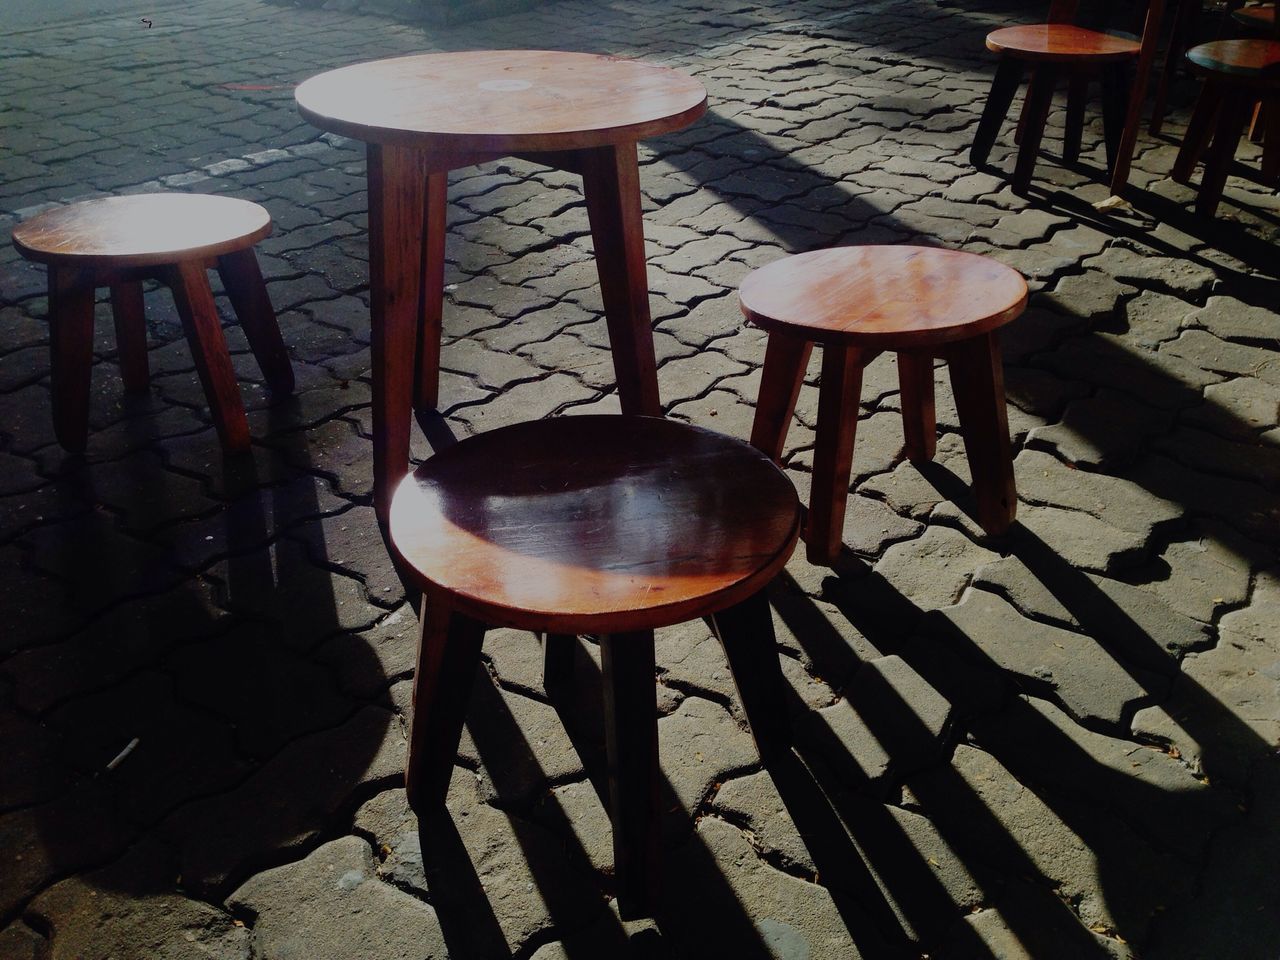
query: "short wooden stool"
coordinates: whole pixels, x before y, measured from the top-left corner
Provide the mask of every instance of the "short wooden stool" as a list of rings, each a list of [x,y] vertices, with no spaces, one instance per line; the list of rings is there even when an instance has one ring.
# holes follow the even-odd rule
[[[574,416],[516,424],[465,440],[433,457],[400,484],[391,505],[390,536],[395,553],[424,592],[406,779],[409,802],[421,815],[443,807],[486,626],[504,626],[542,633],[563,643],[576,634],[598,635],[603,657],[606,733],[617,894],[624,917],[651,915],[656,903],[659,847],[658,762],[653,629],[708,615],[724,647],[762,756],[789,743],[783,680],[764,588],[790,558],[799,534],[800,510],[794,487],[770,460],[741,441],[668,420],[635,416]],[[546,666],[550,671],[558,651],[548,642]]]
[[[752,272],[741,287],[740,303],[748,322],[770,331],[751,443],[778,461],[814,342],[824,345],[811,496],[805,532],[809,560],[830,565],[841,550],[863,367],[885,350],[897,352],[906,449],[913,462],[932,459],[935,447],[933,358],[942,357],[948,364],[972,474],[979,524],[993,535],[1006,530],[1015,516],[1016,502],[997,328],[1023,313],[1028,295],[1025,280],[1015,271],[986,257],[949,250],[906,246],[837,247],[791,256]]]
[[[272,392],[285,394],[293,390],[293,375],[252,246],[272,231],[269,213],[257,204],[225,196],[175,194],[134,195],[91,200],[52,209],[16,226],[11,239],[22,256],[48,265],[52,397],[55,434],[67,451],[81,452],[86,444],[93,337],[94,290],[102,286],[110,287],[121,373],[127,391],[146,390],[149,378],[141,281],[154,277],[171,288],[222,445],[231,452],[249,447],[248,425],[206,271],[215,266]]]

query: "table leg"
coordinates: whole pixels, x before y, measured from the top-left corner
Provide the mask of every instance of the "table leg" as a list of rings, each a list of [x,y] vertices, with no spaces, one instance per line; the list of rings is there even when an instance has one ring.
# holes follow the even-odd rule
[[[372,363],[373,499],[379,522],[386,524],[394,487],[408,470],[415,348],[417,340],[423,265],[423,231],[426,209],[426,164],[424,154],[404,147],[370,144],[367,148]]]
[[[636,147],[635,142],[582,150],[581,161],[584,189],[623,414],[662,415],[657,379],[652,335]]]
[[[447,171],[429,173],[426,180],[423,252],[423,275],[420,316],[415,407],[425,410],[437,409],[439,400],[439,372],[442,329],[447,196]]]
[[[822,367],[809,510],[806,532],[806,555],[811,563],[830,566],[840,554],[857,424],[864,358],[857,347],[828,344],[823,347]]]

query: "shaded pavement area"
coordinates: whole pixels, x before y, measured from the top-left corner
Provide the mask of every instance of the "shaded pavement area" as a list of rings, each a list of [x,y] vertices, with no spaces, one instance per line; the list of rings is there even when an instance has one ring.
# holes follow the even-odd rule
[[[151,390],[123,394],[108,307],[99,303],[88,453],[67,458],[52,439],[43,271],[0,249],[0,957],[641,957],[1268,958],[1280,956],[1280,576],[1277,572],[1280,393],[1276,193],[1234,176],[1216,223],[1189,214],[1192,191],[1168,180],[1190,89],[1162,138],[1140,137],[1132,208],[1103,213],[1101,120],[1092,110],[1078,167],[1043,157],[1029,199],[1008,191],[1012,131],[1004,130],[985,172],[966,160],[993,66],[981,43],[989,28],[1040,14],[992,3],[661,0],[641,5],[568,1],[441,32],[369,16],[225,0],[158,7],[148,28],[131,14],[11,33],[0,41],[0,225],[4,230],[48,204],[107,193],[171,189],[229,193],[265,204],[277,226],[259,253],[299,382],[296,395],[273,404],[224,297],[217,298],[250,415],[253,454],[224,460],[168,293],[148,292]],[[770,595],[795,711],[797,750],[765,770],[756,755],[722,654],[702,622],[660,632],[657,650],[666,852],[664,908],[654,922],[622,923],[613,907],[596,645],[579,640],[573,689],[547,697],[534,638],[503,630],[488,637],[445,819],[418,824],[400,786],[417,614],[379,538],[372,502],[364,150],[301,122],[291,87],[324,67],[418,50],[516,46],[595,50],[674,64],[707,84],[712,111],[691,128],[640,148],[660,387],[671,416],[746,437],[765,343],[741,323],[734,291],[750,269],[792,252],[839,243],[932,242],[991,254],[1029,276],[1031,309],[1003,335],[1020,520],[1005,538],[987,538],[971,519],[957,417],[940,367],[938,461],[919,469],[905,461],[892,356],[867,369],[843,557],[834,571],[794,559]],[[514,159],[456,172],[451,181],[441,415],[424,419],[413,453],[513,421],[618,409],[579,182]],[[787,446],[789,475],[807,493],[816,408],[816,360]],[[1064,119],[1058,105],[1045,144],[1054,155]]]

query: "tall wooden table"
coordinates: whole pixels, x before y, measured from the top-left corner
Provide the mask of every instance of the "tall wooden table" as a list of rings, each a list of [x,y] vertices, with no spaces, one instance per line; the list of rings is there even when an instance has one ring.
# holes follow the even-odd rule
[[[411,410],[436,408],[442,313],[447,174],[451,170],[513,155],[582,175],[623,413],[661,415],[649,307],[636,145],[639,139],[684,127],[706,112],[706,91],[700,83],[670,68],[604,56],[550,51],[474,51],[415,55],[353,65],[320,74],[297,87],[296,98],[302,115],[315,126],[367,143],[373,395],[374,499],[379,519],[385,524],[394,486],[408,471]]]

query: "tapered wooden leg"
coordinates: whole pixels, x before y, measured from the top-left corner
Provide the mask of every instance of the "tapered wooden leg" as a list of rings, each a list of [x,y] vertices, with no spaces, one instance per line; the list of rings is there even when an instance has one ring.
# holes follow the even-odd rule
[[[572,679],[574,651],[577,642],[575,636],[549,633],[543,636],[543,678],[544,690],[549,694],[563,690]]]
[[[618,905],[623,919],[654,915],[658,898],[660,865],[659,776],[655,666],[653,638],[651,630],[601,637],[609,789]]]
[[[1143,45],[1133,69],[1132,80],[1128,87],[1124,110],[1124,118],[1116,156],[1109,159],[1111,175],[1110,188],[1113,195],[1121,195],[1127,185],[1141,123],[1141,114],[1150,77],[1154,64],[1156,45],[1152,42]],[[1158,36],[1164,12],[1165,0],[1150,0],[1146,15],[1147,25],[1142,32]]]
[[[1103,67],[1102,78],[1104,140],[1109,175],[1114,175],[1124,134],[1124,123],[1128,82],[1127,68],[1122,64],[1114,64]]]
[[[581,158],[584,189],[611,346],[622,413],[658,416],[662,413],[656,371],[656,362],[652,335],[636,147],[634,141],[582,151]]]
[[[1036,76],[1033,72],[1029,86],[1028,95],[1024,97],[1015,129],[1013,140],[1015,145],[1020,145],[1025,134],[1029,112],[1029,106],[1032,100],[1030,93],[1034,86]]]
[[[1252,105],[1247,96],[1242,95],[1243,91],[1232,91],[1224,98],[1213,139],[1205,156],[1205,168],[1195,206],[1196,213],[1208,217],[1214,216],[1222,195],[1231,164]]]
[[[415,406],[421,410],[437,409],[439,401],[439,372],[442,331],[447,198],[447,172],[433,172],[427,176],[425,191],[424,238],[423,243],[423,281],[422,285],[415,395]]]
[[[1201,5],[1197,0],[1176,0],[1176,9],[1174,25],[1161,69],[1157,88],[1155,93],[1149,132],[1154,136],[1161,132],[1167,108],[1168,91],[1182,61],[1190,38],[1194,35],[1195,21]]]
[[[791,745],[791,729],[787,710],[786,681],[782,672],[770,608],[766,595],[761,591],[745,601],[712,616],[713,628],[725,651],[738,692],[761,757],[767,760]]]
[[[485,628],[479,622],[449,609],[446,603],[433,596],[423,596],[419,645],[412,699],[412,711],[405,779],[408,801],[415,811],[423,815],[444,805],[482,645]]]
[[[1171,176],[1174,181],[1186,184],[1190,179],[1195,167],[1209,142],[1224,97],[1220,84],[1206,82],[1195,105],[1172,170]]]
[[[857,348],[831,344],[823,346],[822,369],[809,513],[806,528],[806,554],[811,563],[830,564],[838,556],[842,546],[843,526],[855,440],[862,375],[862,356]]]
[[[222,255],[217,259],[217,268],[224,287],[265,379],[273,394],[284,395],[291,393],[294,387],[294,377],[288,354],[280,334],[275,312],[270,300],[255,253],[251,247]]]
[[[72,268],[50,265],[48,272],[52,404],[55,434],[60,444],[71,453],[83,452],[86,444],[93,340],[94,290],[91,279]]]
[[[751,444],[776,461],[780,461],[786,438],[813,346],[813,342],[778,331],[769,333],[763,367],[761,383],[751,435]]]
[[[1062,158],[1064,163],[1071,164],[1078,160],[1082,139],[1085,108],[1087,103],[1089,78],[1086,74],[1078,72],[1071,76],[1069,84]]]
[[[934,457],[936,446],[936,422],[933,365],[933,357],[927,354],[909,353],[897,353],[897,360],[901,394],[904,437],[907,454],[910,460],[917,463],[929,461]]]
[[[1265,182],[1275,184],[1280,180],[1280,96],[1272,98],[1264,103],[1265,129],[1263,142],[1262,173]]]
[[[422,286],[423,236],[427,172],[423,154],[407,148],[369,144],[367,150],[371,318],[372,404],[374,504],[379,521],[385,525],[394,488],[408,471],[415,349],[418,342],[420,295]]]
[[[111,285],[110,292],[118,356],[122,379],[126,392],[142,392],[147,390],[149,382],[149,367],[147,351],[144,301],[141,281],[123,280]]]
[[[224,449],[231,453],[248,449],[250,440],[248,426],[237,382],[203,262],[185,261],[168,268],[167,281],[174,298],[210,408],[210,414]]]
[[[1047,116],[1050,108],[1057,77],[1057,69],[1049,64],[1037,64],[1033,69],[1032,79],[1028,95],[1028,124],[1019,151],[1011,187],[1015,193],[1025,192],[1030,183],[1042,139]]]
[[[993,332],[950,345],[947,357],[951,381],[971,472],[978,522],[985,531],[994,535],[1004,532],[1015,518],[1017,499],[1014,480],[1003,377],[1003,367],[997,332]]]
[[[1014,97],[1023,73],[1022,63],[1008,57],[1002,57],[999,62],[970,153],[970,163],[976,167],[984,166]]]

